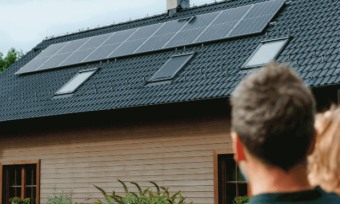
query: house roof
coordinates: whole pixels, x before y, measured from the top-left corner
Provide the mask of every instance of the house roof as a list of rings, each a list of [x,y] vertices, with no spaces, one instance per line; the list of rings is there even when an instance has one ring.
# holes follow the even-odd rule
[[[0,97],[0,121],[5,121],[77,113],[104,110],[120,109],[124,108],[191,101],[228,97],[243,78],[259,69],[250,69],[242,70],[241,67],[263,40],[280,38],[290,36],[291,40],[276,60],[281,63],[285,62],[296,70],[306,85],[317,87],[328,85],[336,85],[340,83],[340,13],[338,1],[324,0],[301,0],[287,1],[285,6],[270,23],[263,33],[259,34],[195,45],[123,57],[108,61],[96,62],[83,65],[74,65],[68,67],[23,75],[14,75],[17,71],[36,56],[49,45],[103,34],[203,14],[265,1],[265,0],[236,0],[204,5],[183,10],[170,17],[165,14],[115,25],[44,40],[17,62],[0,75],[0,84],[1,88]],[[181,54],[195,51],[193,59],[184,67],[172,81],[145,85],[145,81],[153,76],[155,72],[161,68],[172,55]],[[54,94],[79,71],[98,67],[102,68],[93,76],[70,97],[53,99]]]

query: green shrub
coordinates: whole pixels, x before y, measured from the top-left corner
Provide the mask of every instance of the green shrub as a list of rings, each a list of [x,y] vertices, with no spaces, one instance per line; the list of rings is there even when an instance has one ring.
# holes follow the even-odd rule
[[[44,202],[46,202],[48,204],[75,204],[72,201],[73,190],[71,189],[67,194],[62,191],[60,195],[56,195],[56,188],[54,188],[54,191],[52,195],[50,196],[49,194],[47,197],[47,202],[44,198]]]
[[[123,185],[126,195],[123,197],[115,194],[114,190],[111,195],[109,195],[101,188],[95,185],[94,186],[100,191],[101,191],[105,198],[105,203],[108,204],[185,204],[185,200],[186,198],[181,195],[180,191],[178,191],[174,194],[171,197],[168,191],[169,188],[167,188],[159,186],[154,182],[150,181],[150,183],[154,185],[156,187],[157,191],[155,195],[149,187],[143,190],[142,190],[138,184],[134,182],[130,182],[130,183],[135,185],[139,191],[139,195],[133,192],[129,192],[127,187],[124,182],[123,183],[121,180],[117,180]],[[100,199],[93,204],[105,204]],[[178,202],[176,202],[176,201],[178,195]],[[162,193],[160,189],[164,190],[163,191]],[[193,202],[189,203],[192,204]]]
[[[233,203],[235,204],[244,203],[248,203],[250,200],[251,199],[247,196],[242,196],[244,197],[241,196],[237,196],[239,197],[235,197]]]
[[[22,198],[16,197],[12,197],[14,198],[11,198],[8,200],[12,203],[16,203],[17,204],[21,203],[30,204],[30,198],[20,199]]]

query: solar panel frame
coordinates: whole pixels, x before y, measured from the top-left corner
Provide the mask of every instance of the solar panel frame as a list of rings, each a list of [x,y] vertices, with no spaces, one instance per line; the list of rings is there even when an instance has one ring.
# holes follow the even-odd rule
[[[245,69],[256,68],[264,66],[268,64],[269,63],[265,63],[253,65],[246,66],[253,57],[256,53],[261,47],[263,45],[266,43],[274,42],[279,41],[285,41],[284,43],[279,50],[275,55],[273,59],[272,59],[268,61],[276,60],[278,57],[282,52],[292,38],[291,36],[287,36],[287,37],[272,39],[261,41],[260,43],[255,50],[251,55],[246,61],[242,67],[241,68],[241,69]]]
[[[50,57],[51,58],[62,53],[68,53],[71,55],[62,62],[54,67],[47,68],[43,66],[51,59],[46,60],[41,66],[36,69],[32,68],[33,65],[27,64],[14,74],[22,74],[37,71],[57,68],[89,62],[136,54],[140,54],[157,50],[161,50],[190,45],[243,36],[245,35],[261,33],[265,28],[269,22],[283,6],[285,2],[284,0],[272,0],[268,1],[244,6],[186,18],[146,26],[119,31],[109,34],[102,34],[109,37],[105,40],[88,55],[78,62],[74,62],[73,64],[63,63],[65,61],[84,46],[84,51],[86,48],[86,44],[91,41],[92,38],[97,38],[98,36],[71,41],[67,43]],[[248,10],[238,21],[237,23],[230,31],[227,35],[217,35],[213,38],[200,38],[207,30],[213,26],[224,25],[220,24],[223,16],[230,16],[230,13],[238,10]],[[268,10],[269,15],[263,15],[263,13],[258,15],[253,14],[255,18],[264,18],[264,20],[258,23],[258,27],[246,32],[246,27],[242,30],[241,26],[246,22],[254,18],[248,18],[244,19],[252,10],[255,6],[259,10]],[[206,25],[207,22],[203,22],[205,18],[210,19],[216,15],[209,25],[205,27],[203,31],[193,40],[189,38],[185,39],[175,40],[176,36],[185,35],[184,31],[192,32],[193,29],[201,30],[202,25]],[[105,46],[115,47],[110,53],[105,56],[97,56],[101,54],[100,50],[105,50],[109,48]],[[146,33],[148,32],[153,34],[149,36],[134,36],[138,31],[144,29]],[[120,48],[134,43],[133,40],[139,40],[144,42],[138,43],[134,42],[136,47],[129,47],[129,49]],[[147,31],[152,27],[156,27],[155,32]],[[38,55],[37,58],[45,56],[43,55]],[[195,22],[200,22],[202,23],[195,25]],[[121,52],[116,51],[121,49]],[[237,18],[228,20],[235,20]],[[58,45],[57,43],[52,46]],[[267,18],[262,17],[267,16]],[[114,46],[120,44],[116,47]]]

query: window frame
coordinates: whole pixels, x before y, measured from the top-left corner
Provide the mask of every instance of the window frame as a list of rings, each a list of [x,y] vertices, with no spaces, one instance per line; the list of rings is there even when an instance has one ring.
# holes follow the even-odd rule
[[[89,69],[81,70],[59,89],[57,90],[59,91],[55,92],[54,96],[59,96],[70,95],[74,93],[87,81],[101,68],[95,68],[93,69]],[[59,93],[61,89],[62,90],[65,87],[73,80],[79,75],[83,73],[85,73],[86,72],[92,72],[92,74],[85,80],[79,85],[71,92],[67,92]]]
[[[190,52],[192,53],[187,53],[175,55],[172,55],[160,69],[150,78],[147,82],[151,83],[156,82],[164,81],[173,79],[182,69],[182,68],[186,66],[189,61],[191,61],[195,54],[195,52]],[[170,76],[172,77],[167,77],[159,78],[155,79],[155,76],[170,62],[172,58],[183,56],[188,56],[186,55],[192,55],[176,70],[178,71],[174,72],[175,73]]]
[[[40,204],[40,175],[41,161],[40,159],[38,160],[33,160],[17,161],[1,162],[0,165],[0,204],[4,204],[2,203],[3,197],[3,188],[4,188],[3,184],[3,180],[4,166],[8,166],[21,165],[35,164],[36,166],[36,204]],[[22,196],[23,198],[23,195]]]
[[[281,48],[279,50],[275,55],[273,59],[272,59],[269,61],[276,60],[278,57],[282,52],[287,45],[291,38],[290,36],[287,37],[279,38],[264,40],[260,42],[260,43],[243,65],[241,69],[245,69],[256,68],[264,66],[268,64],[269,63],[265,63],[254,65],[249,65],[247,66],[248,63],[253,57],[261,47],[263,45],[267,43],[269,43],[279,41],[285,41]]]
[[[218,157],[219,155],[230,154],[234,154],[234,151],[231,149],[222,149],[220,150],[214,150],[213,153],[213,161],[214,179],[214,204],[219,204],[219,175],[218,168],[219,170],[218,161]],[[247,183],[248,192],[248,196],[250,199],[252,194],[251,192],[250,183]],[[236,171],[237,173],[237,170]]]

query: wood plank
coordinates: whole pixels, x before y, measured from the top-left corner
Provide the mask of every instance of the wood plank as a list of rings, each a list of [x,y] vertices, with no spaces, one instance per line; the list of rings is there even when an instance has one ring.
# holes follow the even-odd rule
[[[129,155],[134,155],[138,152],[140,154],[146,154],[164,152],[164,153],[169,152],[173,153],[174,151],[179,153],[184,152],[192,152],[189,150],[183,149],[179,151],[182,146],[175,146],[165,149],[161,146],[155,147],[146,147],[142,144],[132,147],[128,149],[112,149],[116,145],[111,145],[110,148],[106,149],[103,147],[93,148],[89,147],[81,149],[77,151],[64,149],[65,150],[57,150],[60,152],[55,152],[50,147],[50,151],[32,151],[30,155],[48,156],[48,158],[52,158],[56,159],[63,158],[67,158],[69,155],[71,158],[84,157],[84,152],[89,154],[87,156],[106,156],[110,153],[116,156]],[[227,144],[232,143],[227,141],[219,140],[215,140],[212,138],[210,142],[206,141],[201,144],[197,144],[187,145],[190,147],[198,146],[203,147],[204,144],[211,144],[209,145],[218,144]],[[15,151],[11,151],[5,150],[4,152],[4,156],[13,156],[20,157],[23,155],[17,154],[14,155]],[[200,150],[196,148],[196,151]]]
[[[112,133],[108,136],[115,136],[115,139],[121,140],[123,138],[119,136],[124,136],[124,139],[138,139],[133,136],[137,133],[139,135],[144,134],[149,138],[152,132],[161,137],[163,134],[176,137],[184,135],[186,136],[195,133],[205,135],[209,134],[210,136],[214,132],[218,132],[225,133],[229,134],[230,130],[230,127],[227,127],[228,122],[226,122],[221,125],[214,125],[214,128],[207,129],[207,131],[204,131],[199,128],[199,125],[192,126],[191,130],[188,128],[177,133],[175,132],[175,128],[171,128],[167,131],[161,130],[156,130],[155,126],[149,127],[154,131],[148,132],[143,131],[135,132],[131,132],[129,137],[129,134],[121,133],[117,132],[117,130],[112,130],[108,129]],[[22,145],[32,146],[29,144],[40,144],[46,142],[57,141],[61,144],[71,144],[69,143],[76,144],[79,142],[82,144],[88,140],[89,140],[89,143],[97,142],[101,140],[101,139],[98,135],[105,130],[100,130],[100,131],[93,129],[88,131],[84,130],[80,130],[74,133],[70,132],[71,138],[69,134],[66,136],[61,135],[58,133],[50,134],[48,138],[41,137],[36,140],[31,140]],[[11,145],[17,146],[15,135],[9,138],[6,138],[9,144],[3,147],[11,147]],[[30,136],[21,136],[21,138],[30,138],[34,135]],[[111,141],[113,138],[108,139],[106,136],[107,140],[102,142]],[[161,126],[160,129],[165,129],[165,126]],[[219,127],[224,127],[223,129],[219,129]],[[133,129],[131,126],[129,129]],[[90,131],[93,134],[89,134]],[[184,131],[187,134],[183,134]],[[94,139],[93,136],[97,136]],[[186,125],[186,126],[191,127],[187,125]]]
[[[214,202],[213,198],[199,198],[191,197],[187,197],[185,201],[186,203],[190,203],[192,200],[194,204],[213,204]],[[74,198],[74,202],[80,203],[84,203],[93,204],[97,199],[95,198],[88,200],[83,199],[85,198],[81,198],[77,199],[79,198],[75,199]],[[103,198],[102,200],[104,200]]]
[[[213,198],[213,192],[197,192],[190,191],[186,192],[181,192],[183,195],[184,196],[200,198]],[[83,199],[87,197],[89,193],[89,192],[84,192],[82,193],[78,192],[74,192],[73,197],[73,198],[78,199]],[[93,199],[100,199],[104,200],[104,197],[101,192],[94,191],[96,192],[90,192],[90,196]],[[172,195],[178,191],[177,189],[175,190],[169,191],[169,194]],[[117,195],[125,196],[125,192],[116,192]],[[44,192],[47,194],[43,194],[43,198],[44,197],[53,193],[53,191],[51,192]],[[107,193],[111,194],[113,192],[110,190],[106,190]],[[136,192],[134,193],[139,194],[137,190],[135,190],[131,192]],[[154,193],[157,191],[155,190],[152,192]],[[160,191],[163,192],[163,191],[164,190]]]
[[[106,175],[99,175],[92,177],[91,176],[87,177],[78,177],[58,178],[46,178],[42,179],[42,183],[56,183],[54,184],[69,182],[76,183],[80,182],[79,183],[83,182],[84,178],[89,182],[113,182],[117,179],[128,181],[133,181],[137,182],[142,181],[178,181],[195,180],[193,179],[202,180],[213,180],[213,175],[209,174],[199,174],[195,175],[173,175],[167,176],[169,175],[153,176],[122,176],[118,177],[114,176],[107,177]]]
[[[42,167],[43,169],[48,168],[53,168],[74,167],[82,167],[87,168],[95,166],[121,166],[142,165],[150,165],[155,164],[159,165],[170,164],[177,164],[191,162],[197,162],[195,163],[202,162],[213,161],[213,157],[211,156],[207,156],[205,157],[196,157],[176,158],[172,158],[156,159],[150,160],[146,159],[142,160],[125,160],[127,161],[122,160],[113,164],[114,161],[109,161],[87,162],[73,162],[75,163],[70,162],[61,164],[46,164],[42,163]]]
[[[218,155],[216,151],[214,151],[213,154],[213,164],[214,180],[214,204],[218,204],[219,203],[218,192]]]
[[[83,175],[89,175],[85,173],[104,174],[115,172],[114,173],[118,176],[135,176],[140,175],[138,176],[145,175],[176,175],[180,174],[184,175],[189,174],[210,173],[213,172],[213,168],[194,168],[188,169],[190,168],[170,169],[154,169],[144,170],[140,168],[141,169],[131,171],[127,170],[123,171],[119,170],[120,171],[114,171],[111,169],[104,169],[100,168],[84,168],[86,169],[81,168],[79,168],[87,171],[79,171],[79,169],[68,169],[68,171],[58,169],[54,169],[44,170],[44,173],[42,174],[42,178],[47,175],[53,174],[70,175],[74,174]]]
[[[82,157],[89,157],[106,156],[111,155],[115,157],[124,156],[133,156],[140,155],[145,157],[145,154],[152,154],[157,155],[161,153],[165,155],[168,153],[175,156],[181,156],[178,154],[182,153],[185,154],[185,152],[202,151],[206,151],[204,152],[210,151],[209,155],[212,155],[211,151],[217,148],[222,147],[231,147],[233,143],[229,143],[217,142],[215,143],[211,142],[211,144],[199,145],[189,145],[185,148],[181,147],[171,147],[165,149],[161,147],[144,149],[140,150],[141,149],[132,149],[121,151],[112,150],[97,152],[93,152],[84,150],[82,153]],[[42,154],[36,153],[38,154],[26,155],[25,156],[26,159],[39,157],[41,159],[46,159],[50,160],[52,159],[56,159],[56,154],[50,154],[44,153],[46,154],[40,153]],[[10,158],[9,156],[1,160],[4,161],[14,159],[19,159],[24,156],[12,155]],[[72,154],[68,152],[65,152],[59,157],[64,158],[68,158],[72,159],[73,152]],[[50,161],[46,161],[47,164]],[[124,151],[126,154],[124,155]]]
[[[196,155],[195,152],[187,152],[186,154],[166,153],[153,154],[131,155],[125,155],[119,156],[121,155],[115,156],[117,155],[108,156],[110,155],[104,156],[94,156],[75,158],[56,159],[52,159],[44,161],[44,167],[54,165],[65,164],[74,163],[72,164],[88,162],[90,163],[99,162],[117,162],[122,163],[120,162],[128,161],[135,162],[136,160],[141,162],[147,160],[154,160],[167,159],[170,161],[175,160],[179,160],[187,158],[191,158],[210,157],[212,156],[212,151],[210,150],[211,151],[206,151],[198,152]]]
[[[53,193],[53,188],[57,186],[57,192],[61,192],[61,189],[65,191],[71,190],[73,187],[73,191],[77,193],[80,192],[94,192],[98,191],[93,185],[93,183],[72,184],[66,183],[68,184],[57,184],[59,185],[51,184],[44,184],[40,187],[42,188],[44,193]],[[183,186],[179,185],[177,186],[171,186],[169,189],[170,192],[179,190],[182,192],[195,191],[193,192],[209,191],[213,191],[213,186],[206,185],[204,186],[199,186],[195,185],[191,186]],[[103,183],[105,184],[98,186],[102,188],[107,192],[111,192],[114,190],[117,192],[125,192],[122,186],[112,187],[111,183]],[[149,187],[155,191],[157,190],[156,189],[152,184],[148,183],[148,185],[140,185],[143,190]],[[136,187],[129,183],[126,183],[128,189],[132,191],[136,191]],[[114,181],[117,182],[119,181]]]
[[[37,160],[39,161],[36,164],[36,204],[40,204],[40,190],[41,184],[40,186],[41,180],[41,160]]]
[[[186,180],[185,182],[176,180],[174,181],[163,181],[165,180],[156,181],[156,183],[162,186],[170,186],[174,185],[189,186],[195,185],[204,186],[213,186],[213,179],[203,180],[193,179],[195,180]],[[95,179],[87,179],[85,182],[84,179],[78,180],[76,181],[78,182],[74,182],[74,180],[69,180],[69,183],[80,183],[78,184],[84,183],[82,184],[87,183],[89,182],[93,184],[97,184],[100,186],[105,183],[111,183],[113,187],[121,187],[121,184],[115,182],[117,182],[114,177],[112,180],[104,179],[97,180]],[[57,185],[62,182],[59,182],[54,180],[50,182],[44,181],[46,180],[41,180],[41,184],[53,184]],[[137,182],[141,185],[148,185],[149,187],[149,180],[145,181],[135,181]],[[123,180],[123,182],[128,182],[133,180],[129,178],[128,180]],[[151,180],[152,181],[155,179]]]
[[[26,183],[26,172],[24,167],[22,167],[21,170],[21,183],[22,181],[21,188],[21,199],[25,199],[25,195]]]
[[[65,151],[72,153],[84,152],[84,150],[95,152],[98,151],[107,151],[112,150],[113,145],[116,152],[117,151],[133,149],[145,149],[157,147],[162,147],[166,146],[173,147],[180,147],[188,145],[192,146],[194,145],[210,143],[213,141],[217,141],[225,143],[231,143],[232,141],[229,135],[218,135],[216,136],[210,136],[208,139],[206,136],[202,138],[193,138],[189,139],[179,140],[174,143],[170,143],[169,141],[165,142],[146,142],[142,141],[139,143],[132,143],[134,144],[129,143],[124,140],[113,142],[108,142],[102,145],[97,145],[96,143],[90,144],[83,144],[78,147],[73,147],[71,144],[67,146],[63,147],[56,143],[57,148],[53,148],[49,147],[49,148],[44,147],[44,148],[33,147],[29,148],[17,147],[12,148],[9,150],[4,151],[4,156],[10,156],[5,154],[13,155],[14,152],[17,155],[24,155],[28,151],[32,152],[32,154],[37,154],[42,155],[47,153],[50,154],[65,153]]]
[[[59,167],[58,170],[69,169],[80,169],[88,171],[88,169],[99,168],[103,168],[111,169],[112,167],[112,171],[116,171],[142,170],[155,169],[166,170],[179,169],[183,169],[206,168],[213,168],[213,163],[210,161],[206,162],[197,162],[189,163],[191,162],[186,163],[170,164],[164,164],[160,165],[156,164],[150,165],[143,165],[117,166],[112,166],[114,165],[106,166],[102,165],[96,166],[92,166],[87,168],[81,167],[83,166],[77,167],[64,167],[66,168]],[[43,168],[44,171],[42,173],[49,168]],[[54,168],[50,168],[48,169],[52,169]]]
[[[37,160],[22,160],[16,161],[10,160],[12,161],[3,161],[1,162],[3,166],[4,165],[18,165],[31,164],[35,164],[39,161]]]

